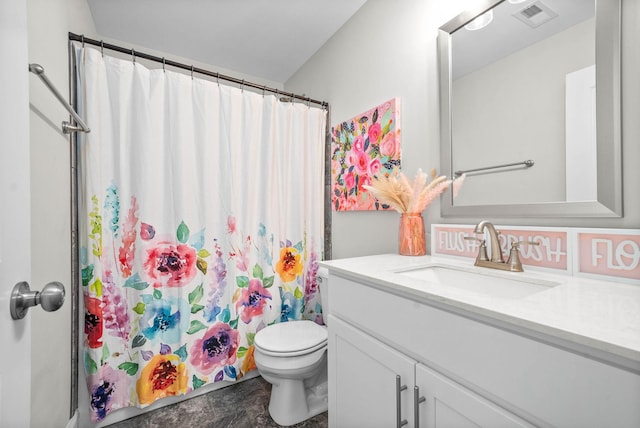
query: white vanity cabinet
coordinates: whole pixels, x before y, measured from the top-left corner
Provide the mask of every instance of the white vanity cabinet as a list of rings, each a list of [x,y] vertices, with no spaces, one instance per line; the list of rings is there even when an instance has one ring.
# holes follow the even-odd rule
[[[415,361],[355,328],[335,318],[330,317],[329,342],[329,375],[331,379],[329,398],[329,423],[330,427],[351,428],[381,428],[396,427],[399,419],[411,419],[409,426],[413,426],[413,408],[410,400],[413,389]]]
[[[532,427],[528,423],[426,366],[412,359],[337,318],[330,316],[329,363],[330,388],[329,403],[329,426],[347,428],[426,427],[431,428],[500,427]]]
[[[416,364],[416,371],[415,382],[419,397],[424,397],[425,401],[417,404],[419,415],[417,427],[434,428],[520,427],[532,427],[532,425],[445,376],[422,364]]]
[[[540,335],[529,334],[520,325],[499,325],[447,305],[433,298],[419,299],[385,288],[379,283],[367,284],[365,279],[333,274],[330,268],[329,319],[329,424],[330,428],[369,427],[398,427],[398,407],[405,427],[517,427],[521,426],[594,427],[640,427],[640,376],[637,371],[625,369],[588,356],[588,352],[574,352],[557,341],[547,341]],[[400,405],[396,397],[396,375],[401,378]],[[417,386],[420,396],[413,396]],[[424,396],[424,402],[414,402]]]

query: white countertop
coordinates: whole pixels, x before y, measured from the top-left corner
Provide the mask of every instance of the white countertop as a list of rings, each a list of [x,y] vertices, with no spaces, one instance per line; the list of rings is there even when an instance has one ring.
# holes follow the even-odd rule
[[[521,331],[530,331],[534,337],[550,338],[553,343],[562,345],[566,343],[568,347],[640,372],[640,286],[571,276],[552,274],[525,267],[526,272],[516,273],[473,267],[471,261],[429,256],[411,257],[394,254],[379,255],[342,259],[320,262],[333,274],[357,281],[407,298],[458,312],[463,311],[477,318],[483,319]],[[472,270],[482,274],[496,274],[502,277],[524,278],[553,281],[560,284],[550,287],[540,287],[541,290],[523,297],[508,297],[474,291],[467,283],[464,288],[412,278],[397,271],[413,269],[432,264],[454,266]]]

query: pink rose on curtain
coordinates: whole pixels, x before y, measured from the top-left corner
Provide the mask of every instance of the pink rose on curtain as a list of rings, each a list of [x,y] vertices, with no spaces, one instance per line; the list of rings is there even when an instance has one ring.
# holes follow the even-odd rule
[[[264,307],[267,302],[267,299],[271,299],[272,297],[269,291],[265,288],[260,280],[255,278],[250,280],[247,288],[243,288],[242,290],[240,299],[236,303],[236,307],[239,312],[240,310],[240,317],[244,323],[250,323],[253,317],[264,313]]]
[[[239,343],[239,336],[238,332],[225,323],[218,322],[208,330],[202,338],[196,340],[191,349],[191,356],[190,361],[193,366],[199,368],[200,372],[204,374],[209,374],[214,371],[217,367],[221,367],[234,364],[236,360],[236,354]]]
[[[155,247],[148,251],[148,256],[144,266],[146,272],[156,289],[163,286],[174,287],[180,287],[189,283],[194,277],[196,273],[196,264],[197,256],[194,248],[184,244],[174,245],[168,242],[162,242]]]

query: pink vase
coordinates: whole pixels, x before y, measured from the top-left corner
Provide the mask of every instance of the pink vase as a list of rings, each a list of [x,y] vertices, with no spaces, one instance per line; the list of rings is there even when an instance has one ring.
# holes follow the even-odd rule
[[[400,255],[418,256],[426,254],[426,243],[424,223],[421,213],[402,213],[400,219],[399,242],[399,251]]]

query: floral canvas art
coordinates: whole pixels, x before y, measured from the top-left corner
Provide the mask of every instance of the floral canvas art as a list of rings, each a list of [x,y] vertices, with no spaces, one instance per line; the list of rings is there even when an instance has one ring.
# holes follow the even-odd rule
[[[374,177],[387,175],[400,166],[401,153],[399,115],[399,100],[394,98],[363,113],[332,127],[331,165],[332,181],[332,206],[334,211],[373,210],[385,210],[392,209],[389,205],[376,199],[365,187],[371,184]]]

